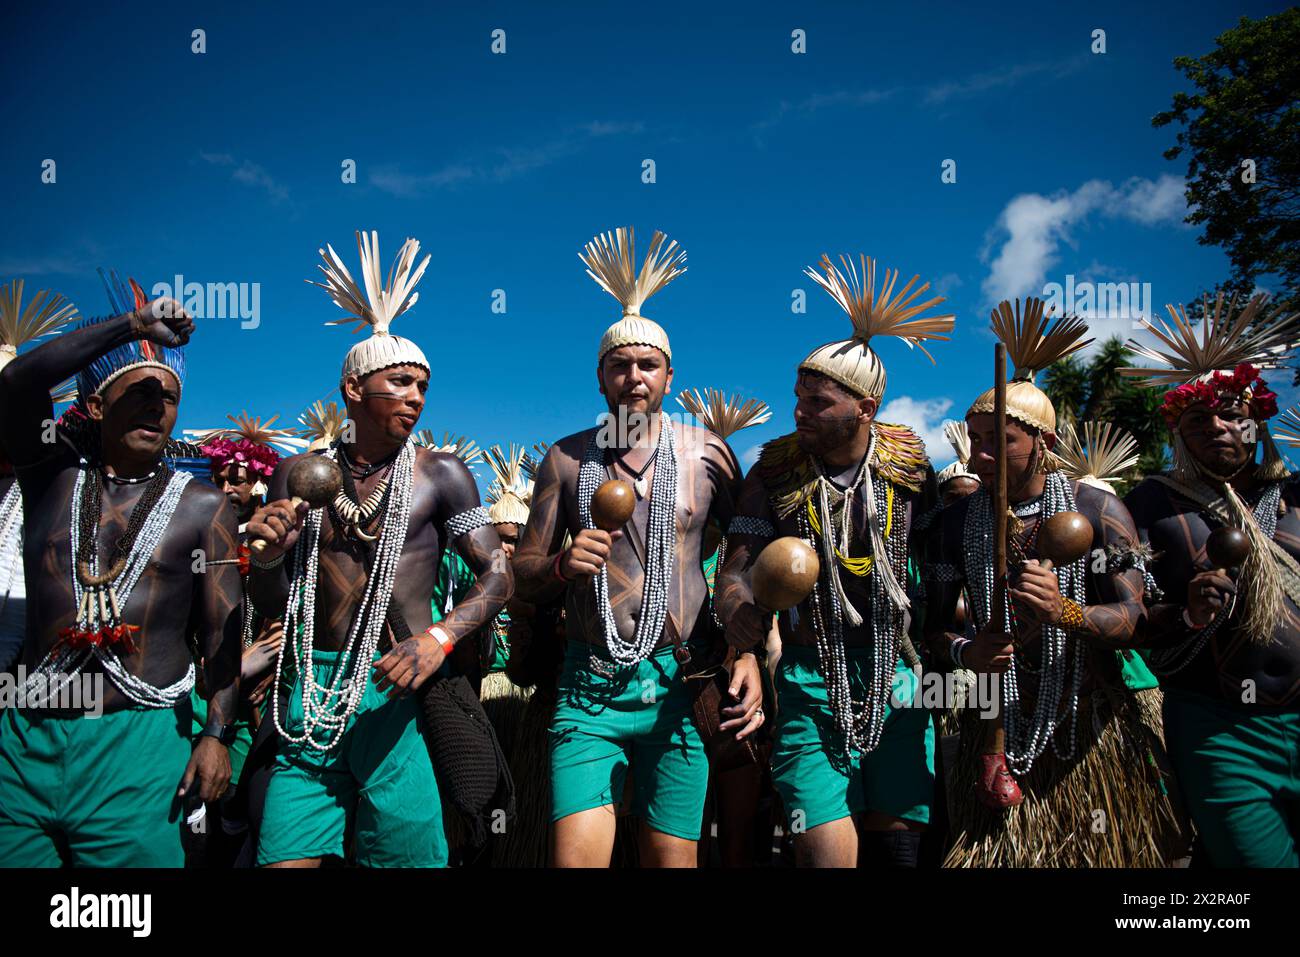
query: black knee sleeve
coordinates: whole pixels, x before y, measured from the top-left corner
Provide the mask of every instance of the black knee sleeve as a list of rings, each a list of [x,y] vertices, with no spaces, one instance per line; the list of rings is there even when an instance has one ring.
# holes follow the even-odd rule
[[[922,832],[907,830],[894,830],[892,831],[866,831],[861,836],[861,866],[865,868],[917,868]]]

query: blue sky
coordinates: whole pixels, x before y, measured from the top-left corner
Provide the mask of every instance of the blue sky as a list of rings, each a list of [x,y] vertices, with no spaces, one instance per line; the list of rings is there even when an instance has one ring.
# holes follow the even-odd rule
[[[1285,3],[1002,5],[995,11],[952,4],[654,4],[476,4],[474,10],[407,11],[402,5],[321,3],[307,5],[45,4],[10,14],[0,59],[9,140],[0,160],[0,197],[8,222],[0,241],[0,276],[63,292],[87,315],[106,309],[95,266],[114,267],[141,280],[260,284],[257,328],[233,318],[202,320],[191,345],[181,427],[215,427],[237,411],[293,419],[316,398],[332,397],[343,355],[354,340],[323,291],[308,285],[325,242],[356,266],[355,229],[377,229],[385,266],[408,235],[433,254],[416,306],[394,328],[420,343],[437,369],[421,427],[467,434],[481,443],[550,440],[592,424],[604,407],[593,378],[597,342],[619,307],[585,275],[576,253],[596,232],[632,224],[643,244],[657,227],[687,249],[689,270],[645,308],[672,336],[677,388],[716,386],[767,400],[774,419],[732,440],[748,464],[758,443],[791,429],[793,369],[811,348],[849,332],[844,314],[800,272],[824,253],[863,253],[934,283],[958,318],[954,340],[934,345],[937,367],[894,340],[877,345],[890,373],[885,413],[927,433],[940,466],[939,425],[990,384],[989,308],[1004,296],[1041,294],[1044,282],[1149,282],[1156,310],[1224,277],[1226,258],[1181,222],[1184,163],[1161,158],[1174,134],[1149,122],[1185,84],[1170,62],[1179,54],[1202,55],[1239,16],[1279,12]],[[791,314],[794,289],[807,289],[807,314]],[[492,30],[506,30],[506,54],[490,53]],[[791,53],[793,29],[806,30],[807,53]],[[56,160],[56,183],[41,183],[41,162]],[[206,30],[206,53],[191,53],[193,29]],[[357,162],[357,183],[340,182],[345,159]],[[1106,53],[1089,51],[1096,28],[1106,30]],[[505,290],[507,314],[490,311],[495,289]],[[940,181],[946,159],[956,160],[956,183]],[[655,161],[656,183],[642,183],[643,160]],[[1129,319],[1098,323],[1127,336]]]

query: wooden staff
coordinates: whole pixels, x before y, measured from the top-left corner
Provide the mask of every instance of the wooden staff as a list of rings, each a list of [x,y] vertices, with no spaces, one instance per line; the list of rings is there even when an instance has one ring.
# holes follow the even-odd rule
[[[994,579],[989,630],[999,632],[1005,628],[1006,614],[1007,542],[1008,495],[1007,480],[1006,415],[1006,346],[1000,342],[995,347],[994,417],[996,442],[996,469],[992,500],[993,522],[993,569]],[[1004,720],[999,706],[995,715],[986,719],[985,754],[1005,753]]]

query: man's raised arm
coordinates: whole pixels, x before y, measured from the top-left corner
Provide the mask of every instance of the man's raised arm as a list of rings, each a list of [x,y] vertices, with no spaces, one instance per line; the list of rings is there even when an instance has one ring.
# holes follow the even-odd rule
[[[12,463],[20,467],[34,464],[50,456],[51,445],[43,439],[47,422],[54,417],[50,389],[82,370],[98,357],[113,349],[137,340],[146,339],[171,347],[184,346],[193,330],[193,322],[176,301],[165,297],[151,301],[133,312],[64,333],[10,362],[0,373],[0,406],[5,410],[0,419],[0,438]]]

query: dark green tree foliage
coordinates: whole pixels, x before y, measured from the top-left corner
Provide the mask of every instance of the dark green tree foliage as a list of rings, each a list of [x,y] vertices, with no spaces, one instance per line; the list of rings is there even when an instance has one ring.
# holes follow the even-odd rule
[[[1041,387],[1052,401],[1057,413],[1058,426],[1070,423],[1079,428],[1086,421],[1108,421],[1126,430],[1137,440],[1141,457],[1136,467],[1116,489],[1122,491],[1136,483],[1142,476],[1163,471],[1168,465],[1167,430],[1159,410],[1164,397],[1161,390],[1144,387],[1119,372],[1122,367],[1134,365],[1135,356],[1118,337],[1111,337],[1086,361],[1070,356],[1052,365],[1045,371]]]
[[[1172,160],[1185,154],[1188,161],[1186,197],[1191,210],[1185,221],[1205,228],[1199,242],[1224,248],[1231,264],[1231,275],[1212,287],[1247,297],[1260,279],[1273,291],[1277,304],[1291,310],[1300,307],[1300,8],[1292,7],[1284,12],[1257,20],[1242,18],[1236,26],[1217,37],[1215,50],[1201,57],[1182,56],[1173,62],[1194,86],[1195,92],[1176,92],[1170,110],[1157,114],[1152,121],[1157,128],[1176,122],[1183,126],[1165,157]],[[1254,161],[1254,183],[1245,181],[1246,161]],[[1212,285],[1206,282],[1188,298],[1195,301]]]

